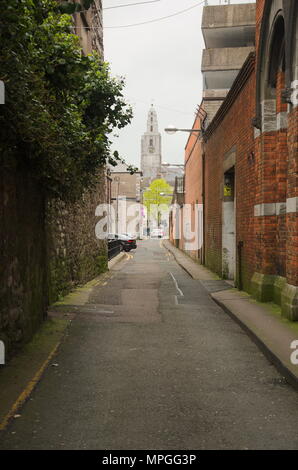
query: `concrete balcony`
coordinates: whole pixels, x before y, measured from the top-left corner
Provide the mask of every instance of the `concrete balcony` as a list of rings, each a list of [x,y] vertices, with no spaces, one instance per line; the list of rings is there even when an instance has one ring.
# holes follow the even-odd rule
[[[250,52],[254,51],[254,47],[236,47],[232,48],[227,48],[205,49],[203,52],[201,69],[203,74],[204,89],[215,89],[219,90],[224,89],[229,89]]]
[[[234,5],[229,5],[207,6],[203,8],[202,31],[206,48],[237,47],[253,46],[255,42],[255,20],[256,8],[255,4],[238,4]]]

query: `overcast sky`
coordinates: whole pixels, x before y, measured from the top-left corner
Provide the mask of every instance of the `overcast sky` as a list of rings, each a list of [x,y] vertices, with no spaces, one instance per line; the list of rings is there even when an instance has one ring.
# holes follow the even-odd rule
[[[125,95],[128,101],[133,107],[134,116],[132,124],[123,129],[115,140],[113,149],[117,149],[127,162],[140,166],[140,148],[141,136],[146,130],[147,114],[152,101],[158,114],[159,127],[162,137],[162,162],[184,163],[184,149],[188,135],[182,132],[171,136],[164,132],[164,128],[171,124],[177,127],[187,128],[192,126],[197,105],[202,101],[202,78],[200,70],[202,51],[204,44],[200,29],[203,6],[202,0],[161,0],[143,5],[104,10],[104,36],[105,58],[111,65],[112,74],[124,76],[126,80]],[[191,10],[156,23],[124,28],[117,27],[147,21],[175,13],[194,6]],[[147,0],[103,0],[103,8],[139,2]],[[231,1],[231,3],[247,3],[251,0]],[[220,3],[220,0],[209,0],[209,4]]]

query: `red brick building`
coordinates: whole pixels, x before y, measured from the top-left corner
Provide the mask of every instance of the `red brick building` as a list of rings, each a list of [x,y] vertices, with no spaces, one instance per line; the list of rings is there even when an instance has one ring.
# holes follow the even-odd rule
[[[255,74],[254,68],[255,62],[254,54],[250,54],[223,104],[210,124],[204,134],[205,184],[205,262],[208,267],[222,276],[229,279],[235,279],[247,289],[253,273],[253,226],[255,187],[254,143],[254,133],[251,121],[254,116]],[[243,247],[240,262],[239,255],[243,243]]]
[[[297,214],[298,202],[297,185],[298,147],[298,2],[294,0],[256,0],[256,51],[249,54],[220,108],[204,130],[202,145],[193,142],[194,137],[190,137],[186,149],[185,172],[185,202],[199,201],[201,196],[204,207],[204,237],[203,256],[204,264],[224,278],[234,280],[236,286],[249,292],[261,301],[272,301],[281,305],[283,315],[292,320],[298,320],[298,251]]]
[[[192,132],[189,136],[185,149],[185,156],[184,165],[185,169],[184,184],[184,192],[185,190],[184,202],[185,206],[188,206],[189,214],[189,228],[192,233],[203,228],[195,225],[199,223],[198,205],[201,205],[203,201],[202,186],[202,180],[203,176],[202,171],[202,143],[200,138],[198,132]],[[190,238],[186,233],[183,233],[180,242],[181,248],[187,251],[189,255],[203,263],[203,250],[198,246],[194,246],[193,249],[187,250],[188,238]],[[200,129],[201,127],[202,114],[198,111],[193,124],[193,129]],[[184,227],[184,232],[185,232],[186,227]]]
[[[205,167],[205,264],[224,277],[235,280],[236,285],[254,294],[259,300],[268,301],[272,300],[281,305],[283,314],[293,320],[298,320],[297,207],[298,114],[297,101],[297,40],[297,1],[258,0],[256,14],[256,53],[249,55],[225,100],[206,130],[204,137]]]

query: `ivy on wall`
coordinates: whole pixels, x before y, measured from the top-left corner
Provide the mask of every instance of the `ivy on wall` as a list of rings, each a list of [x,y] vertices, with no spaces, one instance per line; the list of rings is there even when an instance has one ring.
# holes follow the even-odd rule
[[[124,79],[111,77],[108,64],[104,63],[96,52],[85,57],[82,53],[78,37],[72,33],[72,18],[70,14],[61,13],[61,5],[53,0],[0,0],[3,5],[0,11],[5,11],[0,20],[0,79],[5,83],[5,105],[1,105],[0,130],[0,144],[1,164],[8,166],[14,161],[20,161],[31,168],[32,173],[42,184],[48,195],[66,200],[75,200],[93,183],[97,169],[107,162],[115,165],[120,158],[116,151],[111,157],[110,148],[111,142],[109,137],[114,129],[121,129],[131,121],[132,111],[123,98]]]

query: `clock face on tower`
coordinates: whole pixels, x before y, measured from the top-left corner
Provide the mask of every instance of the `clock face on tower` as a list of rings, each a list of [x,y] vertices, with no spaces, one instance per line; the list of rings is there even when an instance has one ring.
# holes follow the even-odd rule
[[[150,146],[152,147],[149,147],[149,151],[150,153],[154,153],[154,147]]]

